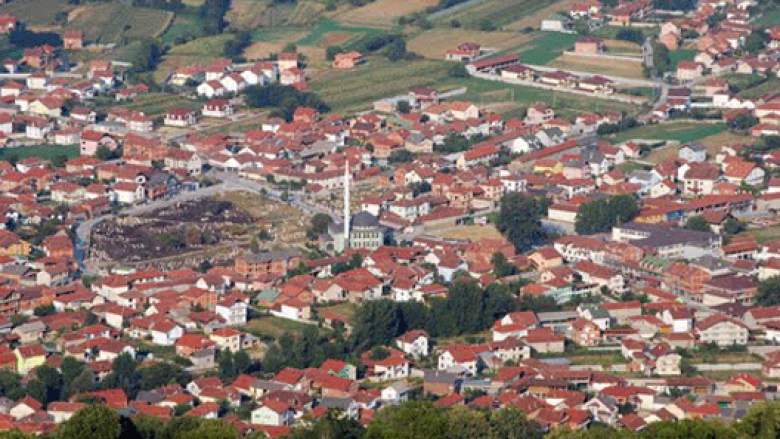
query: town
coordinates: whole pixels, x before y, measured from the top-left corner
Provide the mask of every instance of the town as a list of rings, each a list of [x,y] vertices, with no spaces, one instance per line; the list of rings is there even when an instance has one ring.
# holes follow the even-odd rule
[[[0,0],[0,437],[199,438],[355,438],[754,437],[775,430],[780,367],[780,5],[759,0],[633,1],[566,0],[400,1],[139,0],[128,1]]]

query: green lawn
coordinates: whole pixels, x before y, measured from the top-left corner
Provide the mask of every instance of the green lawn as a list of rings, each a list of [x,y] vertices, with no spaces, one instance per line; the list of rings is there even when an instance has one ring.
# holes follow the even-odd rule
[[[651,125],[644,126],[621,132],[614,135],[605,137],[613,143],[622,143],[629,140],[636,139],[671,140],[676,140],[682,143],[686,143],[694,141],[726,131],[727,128],[725,124],[694,123],[686,122],[675,123]]]
[[[754,87],[741,90],[739,94],[742,97],[750,99],[754,99],[758,98],[763,95],[769,93],[776,93],[779,88],[780,90],[780,79],[775,76],[772,76],[762,83]]]
[[[574,42],[581,36],[574,34],[566,34],[550,32],[532,40],[528,45],[528,48],[518,53],[519,56],[524,63],[539,65],[543,65],[552,61],[559,56],[564,51],[574,45]]]
[[[64,155],[71,159],[80,156],[80,149],[78,145],[58,146],[60,145],[36,145],[34,146],[26,146],[15,148],[6,148],[0,149],[0,160],[7,161],[12,158],[21,159],[29,157],[37,157],[43,159],[50,160],[58,156]]]
[[[686,60],[693,60],[698,52],[695,50],[680,49],[682,50],[669,51],[670,60],[670,64],[672,68],[676,68],[677,64],[681,61]]]
[[[249,321],[247,327],[250,332],[257,336],[270,336],[277,338],[284,334],[285,332],[294,333],[299,333],[305,328],[312,325],[297,322],[287,319],[271,316],[265,316],[259,318],[253,319]],[[318,326],[312,326],[316,328]],[[317,328],[323,331],[321,328]]]

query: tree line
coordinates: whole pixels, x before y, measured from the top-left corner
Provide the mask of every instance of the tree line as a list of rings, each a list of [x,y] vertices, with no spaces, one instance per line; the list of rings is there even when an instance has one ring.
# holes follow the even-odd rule
[[[587,429],[573,430],[566,427],[558,427],[548,431],[517,409],[510,407],[490,411],[474,410],[461,406],[450,408],[437,407],[429,401],[412,401],[379,410],[367,427],[332,410],[312,423],[294,429],[287,439],[424,439],[437,438],[460,439],[613,439],[740,439],[744,438],[771,439],[780,437],[780,402],[766,402],[755,404],[741,420],[728,424],[719,419],[670,421],[650,424],[638,432],[625,429],[615,429],[602,424],[594,425]],[[233,425],[220,420],[204,420],[193,417],[176,417],[166,422],[156,418],[142,417],[131,420],[102,405],[91,405],[78,412],[69,420],[60,425],[50,437],[57,439],[88,438],[95,439],[237,439],[241,436]],[[14,430],[0,432],[0,439],[31,439],[36,437]],[[264,433],[258,432],[245,437],[256,439],[265,437]]]

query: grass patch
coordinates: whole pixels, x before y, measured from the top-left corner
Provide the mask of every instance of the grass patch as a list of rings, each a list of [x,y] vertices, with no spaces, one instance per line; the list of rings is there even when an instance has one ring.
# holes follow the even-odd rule
[[[754,87],[745,89],[740,91],[739,95],[744,98],[751,99],[756,99],[760,97],[765,94],[772,93],[776,93],[780,87],[780,78],[773,76],[762,83]]]
[[[335,305],[321,308],[319,310],[320,312],[325,311],[331,311],[337,315],[346,317],[348,321],[352,321],[354,315],[357,309],[357,305],[352,303],[345,302],[340,304]]]
[[[630,114],[638,113],[639,107],[635,105],[621,102],[601,100],[596,96],[587,96],[565,92],[511,84],[475,78],[450,78],[447,82],[452,88],[461,87],[469,87],[466,95],[461,96],[457,99],[472,101],[479,104],[494,102],[513,102],[527,107],[539,101],[546,102],[554,108],[557,114],[566,117],[574,116],[583,112],[597,112],[609,109],[616,111],[624,111]]]
[[[725,124],[694,123],[688,122],[682,122],[678,123],[673,123],[657,125],[647,125],[605,137],[613,143],[622,143],[629,140],[636,139],[669,140],[676,140],[682,143],[686,143],[694,141],[726,131],[727,128]]]
[[[761,14],[753,23],[758,27],[775,26],[780,22],[780,6],[771,3],[770,2]]]
[[[173,108],[181,108],[196,109],[200,108],[201,103],[177,95],[162,93],[150,93],[136,98],[130,102],[118,106],[124,108],[141,112],[150,117],[152,117],[163,114]]]
[[[37,157],[42,159],[49,160],[61,155],[65,155],[70,159],[80,156],[80,149],[79,145],[69,145],[65,146],[55,145],[36,145],[34,146],[27,146],[12,148],[6,148],[0,149],[0,160],[7,161],[14,157],[21,159],[29,157]]]
[[[625,364],[626,362],[625,358],[621,355],[620,351],[604,351],[602,352],[595,351],[582,355],[575,355],[567,357],[571,362],[572,365],[600,365],[604,367],[607,367],[618,364]]]
[[[697,53],[697,50],[684,49],[680,49],[682,50],[669,51],[670,60],[670,64],[671,68],[676,69],[677,64],[681,61],[689,60],[689,61],[694,59]]]
[[[575,34],[568,34],[549,32],[531,41],[531,47],[518,53],[519,56],[524,63],[539,65],[543,65],[552,61],[562,54],[566,49],[572,47],[579,36]]]
[[[298,333],[302,332],[304,328],[311,326],[317,328],[322,333],[328,332],[323,328],[273,316],[265,316],[259,318],[253,319],[248,322],[247,327],[248,331],[254,335],[259,336],[270,336],[278,338],[285,333]]]
[[[780,238],[780,225],[776,225],[772,226],[755,229],[751,229],[745,232],[747,234],[754,237],[761,243],[766,241],[775,239]]]
[[[317,20],[325,10],[326,6],[322,3],[311,1],[302,1],[297,3],[297,5],[287,20],[288,24],[298,26],[308,26],[315,23]]]

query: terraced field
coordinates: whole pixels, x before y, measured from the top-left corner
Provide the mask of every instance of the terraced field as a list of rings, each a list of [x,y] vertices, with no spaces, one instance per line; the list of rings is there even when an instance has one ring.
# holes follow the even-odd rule
[[[24,17],[24,20],[28,26],[40,26],[49,25],[54,22],[58,12],[67,11],[74,9],[68,0],[18,0],[0,5],[0,14],[10,14],[19,17]]]
[[[124,39],[137,39],[149,37],[155,38],[160,36],[172,22],[174,16],[173,12],[163,11],[147,8],[128,7],[118,3],[101,3],[87,6],[75,13],[72,21],[68,23],[68,27],[84,31],[86,40],[97,42],[101,44],[122,43]]]
[[[395,24],[398,17],[404,16],[412,13],[424,11],[429,7],[435,6],[439,0],[379,0],[338,15],[339,21],[366,24],[371,24],[381,26],[387,26]]]

